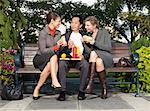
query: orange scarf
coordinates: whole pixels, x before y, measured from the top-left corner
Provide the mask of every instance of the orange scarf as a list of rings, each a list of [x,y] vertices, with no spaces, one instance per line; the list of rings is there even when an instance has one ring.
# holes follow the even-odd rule
[[[52,36],[54,37],[56,30],[56,28],[52,29],[48,26],[49,31]]]

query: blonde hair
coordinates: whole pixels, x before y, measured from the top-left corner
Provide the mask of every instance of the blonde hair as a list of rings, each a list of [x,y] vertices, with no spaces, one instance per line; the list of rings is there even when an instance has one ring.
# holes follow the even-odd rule
[[[88,21],[93,25],[96,25],[96,28],[100,28],[99,20],[94,16],[90,16],[86,18],[85,21],[85,22]]]

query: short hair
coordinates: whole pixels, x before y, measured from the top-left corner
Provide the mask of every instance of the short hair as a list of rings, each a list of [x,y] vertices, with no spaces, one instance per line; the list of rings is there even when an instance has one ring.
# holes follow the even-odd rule
[[[79,18],[80,25],[81,24],[83,24],[83,18],[79,15],[73,15],[72,19],[75,17]]]
[[[99,20],[94,16],[90,16],[86,18],[84,22],[89,21],[92,25],[96,25],[97,28],[100,28]]]
[[[59,17],[60,17],[56,12],[52,12],[52,11],[48,13],[46,19],[47,23],[49,24],[53,18],[54,21],[55,20]]]

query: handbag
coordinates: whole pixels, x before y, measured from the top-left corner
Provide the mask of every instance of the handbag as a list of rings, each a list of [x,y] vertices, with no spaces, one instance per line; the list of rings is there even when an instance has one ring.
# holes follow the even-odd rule
[[[132,66],[132,62],[127,58],[125,57],[121,57],[116,65],[116,66],[121,67],[131,67]]]
[[[9,83],[11,84],[7,84],[3,86],[1,93],[1,99],[4,100],[19,100],[23,99],[22,85],[23,84],[16,85],[13,83]]]

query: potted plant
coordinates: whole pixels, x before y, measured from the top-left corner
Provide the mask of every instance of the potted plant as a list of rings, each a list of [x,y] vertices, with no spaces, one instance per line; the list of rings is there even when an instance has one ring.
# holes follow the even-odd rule
[[[2,80],[2,84],[6,84],[11,82],[14,80],[12,78],[16,70],[16,67],[14,61],[14,54],[18,51],[14,50],[10,50],[2,49],[1,51],[2,53],[0,55],[0,69],[1,73],[0,74],[0,79]]]

